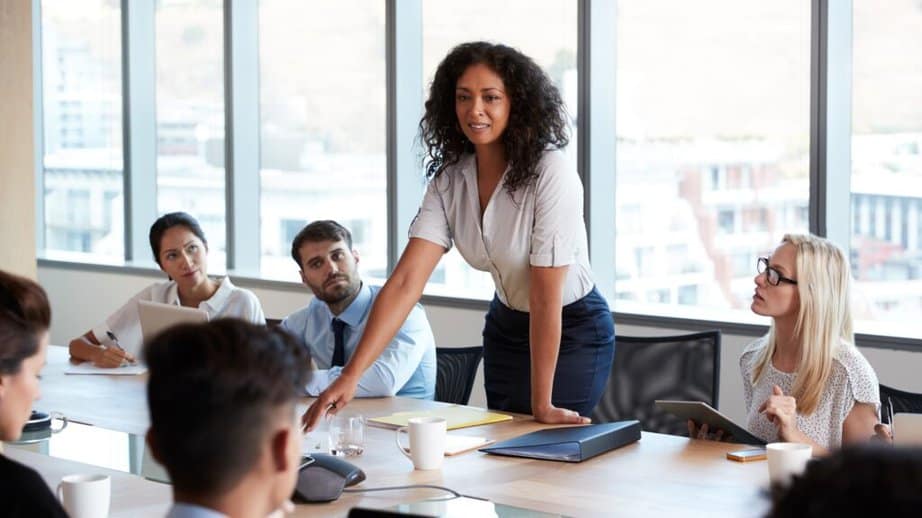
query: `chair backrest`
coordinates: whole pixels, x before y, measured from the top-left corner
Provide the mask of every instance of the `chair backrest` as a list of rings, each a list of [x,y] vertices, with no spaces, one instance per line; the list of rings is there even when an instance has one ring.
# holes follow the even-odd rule
[[[438,401],[466,405],[469,400],[476,375],[477,369],[483,355],[483,347],[479,346],[472,347],[436,347],[437,367],[437,376],[435,398]]]
[[[280,325],[282,321],[281,319],[269,318],[268,317],[265,319],[267,327],[276,327]]]
[[[720,330],[676,336],[644,337],[615,336],[615,355],[607,387],[593,413],[592,420],[600,423],[631,419],[639,419],[643,430],[678,435],[688,436],[686,422],[654,407],[655,400],[704,401],[716,409],[718,404],[720,361]]]
[[[882,384],[879,385],[880,398],[882,406],[881,413],[881,419],[883,423],[889,424],[889,417],[887,409],[888,402],[892,405],[894,413],[922,413],[922,394],[914,393],[892,388]]]

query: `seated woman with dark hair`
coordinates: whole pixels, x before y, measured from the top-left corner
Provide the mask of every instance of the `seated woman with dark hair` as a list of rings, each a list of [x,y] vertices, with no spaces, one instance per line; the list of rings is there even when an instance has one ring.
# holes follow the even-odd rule
[[[104,321],[83,335],[71,341],[69,347],[71,357],[78,360],[91,361],[99,367],[118,367],[124,362],[133,362],[140,351],[142,339],[138,314],[138,300],[150,301],[184,306],[205,310],[210,318],[231,317],[258,324],[265,324],[265,318],[259,301],[252,292],[234,286],[228,276],[220,280],[208,278],[208,244],[202,229],[193,217],[183,212],[174,212],[158,218],[151,227],[149,237],[154,259],[170,280],[149,286],[137,294]]]
[[[0,271],[0,441],[10,441],[18,439],[31,413],[32,404],[39,396],[39,373],[45,362],[51,313],[46,294],[42,288],[33,281]],[[34,470],[13,461],[0,454],[0,504],[3,516],[67,516],[63,509],[39,475]]]

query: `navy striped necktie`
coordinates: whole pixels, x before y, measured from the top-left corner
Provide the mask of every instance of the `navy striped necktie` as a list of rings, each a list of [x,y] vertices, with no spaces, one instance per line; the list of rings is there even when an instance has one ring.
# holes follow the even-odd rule
[[[332,323],[332,327],[334,335],[334,348],[331,365],[332,367],[343,366],[345,365],[345,353],[344,330],[348,326],[344,321],[337,318],[333,318]]]

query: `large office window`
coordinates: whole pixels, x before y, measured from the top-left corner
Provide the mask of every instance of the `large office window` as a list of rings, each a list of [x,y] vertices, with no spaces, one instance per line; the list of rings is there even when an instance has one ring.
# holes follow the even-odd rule
[[[209,240],[210,264],[213,271],[223,270],[225,262],[225,171],[223,57],[223,9],[221,0],[182,0],[158,3],[156,7],[156,109],[157,131],[157,210],[160,214],[176,211],[185,211],[197,218]]]
[[[725,318],[728,312],[715,313],[713,309],[737,309],[739,318],[748,319],[757,258],[771,251],[786,232],[804,232],[808,230],[810,97],[810,3],[797,0],[757,2],[658,0],[619,0],[617,16],[616,158],[615,307],[617,311]]]
[[[120,12],[117,3],[100,0],[44,0],[42,4],[42,58],[44,200],[45,241],[47,250],[91,254],[104,260],[119,260],[124,254],[123,208]]]
[[[428,89],[438,64],[455,45],[468,41],[483,40],[504,44],[517,48],[541,65],[560,90],[571,117],[571,143],[565,150],[575,169],[576,164],[577,62],[577,2],[564,2],[553,0],[518,0],[502,2],[478,0],[461,3],[429,1],[423,3],[423,51],[424,99],[428,97]],[[490,275],[470,268],[454,247],[442,260],[431,278],[428,292],[458,297],[490,298],[494,289]]]
[[[857,314],[863,328],[877,332],[918,335],[918,318],[922,311],[922,55],[906,49],[922,49],[922,3],[904,0],[881,3],[868,0],[854,0],[852,177],[851,182],[851,254],[853,273],[858,281],[857,298]]]
[[[303,2],[299,0],[262,0],[259,11],[261,210],[261,269],[264,276],[283,280],[298,281],[297,269],[289,255],[292,238],[308,222],[317,219],[334,219],[350,228],[365,275],[386,277],[387,262],[386,99],[385,62],[385,2],[381,1],[354,0],[333,2]]]
[[[854,0],[851,20],[838,2],[696,0],[618,0],[613,3],[549,0],[388,2],[384,0],[344,0],[339,2],[183,0],[160,1],[42,0],[40,19],[42,127],[42,222],[45,250],[83,262],[146,261],[144,226],[154,213],[185,209],[200,219],[208,235],[217,272],[230,263],[238,274],[298,282],[297,268],[289,257],[290,240],[309,220],[336,219],[351,229],[366,277],[385,278],[395,237],[388,222],[407,220],[424,188],[421,163],[408,165],[408,155],[425,151],[409,144],[408,107],[421,106],[437,65],[456,44],[474,40],[501,42],[519,48],[544,68],[559,88],[571,115],[571,143],[565,151],[575,166],[586,163],[587,211],[597,274],[615,312],[723,321],[760,321],[749,310],[757,257],[771,252],[786,232],[827,231],[849,248],[857,286],[858,332],[918,338],[913,319],[922,309],[922,127],[922,59],[907,50],[922,47],[922,6],[915,0]],[[454,250],[440,261],[426,292],[465,299],[488,299],[494,289],[489,274],[472,270]],[[837,95],[851,89],[851,155],[837,152],[846,147],[848,117]],[[834,188],[850,173],[850,204]],[[811,153],[818,183],[810,185]],[[578,121],[578,100],[589,117]],[[123,98],[133,111],[123,118]],[[123,52],[131,64],[122,70]]]

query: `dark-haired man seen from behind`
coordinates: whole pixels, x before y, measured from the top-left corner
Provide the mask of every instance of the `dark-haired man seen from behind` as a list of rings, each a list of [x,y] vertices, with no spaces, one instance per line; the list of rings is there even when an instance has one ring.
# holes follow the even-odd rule
[[[298,266],[303,284],[311,289],[315,297],[310,304],[285,318],[282,327],[303,339],[318,369],[313,372],[306,389],[309,395],[316,396],[342,375],[364,330],[372,304],[380,289],[363,283],[358,272],[359,255],[352,247],[352,239],[350,231],[335,221],[319,220],[311,223],[301,230],[293,240],[291,254]],[[436,364],[434,338],[424,311],[417,303],[394,338],[368,370],[355,375],[359,378],[355,397],[403,396],[424,399],[434,399]]]
[[[151,424],[146,438],[154,458],[166,468],[172,482],[174,501],[168,518],[194,518],[226,516],[263,518],[284,505],[293,493],[299,466],[301,436],[295,413],[295,403],[307,379],[309,359],[298,341],[283,331],[232,319],[221,319],[204,324],[185,324],[168,329],[145,346],[143,354],[150,373],[147,390]]]

